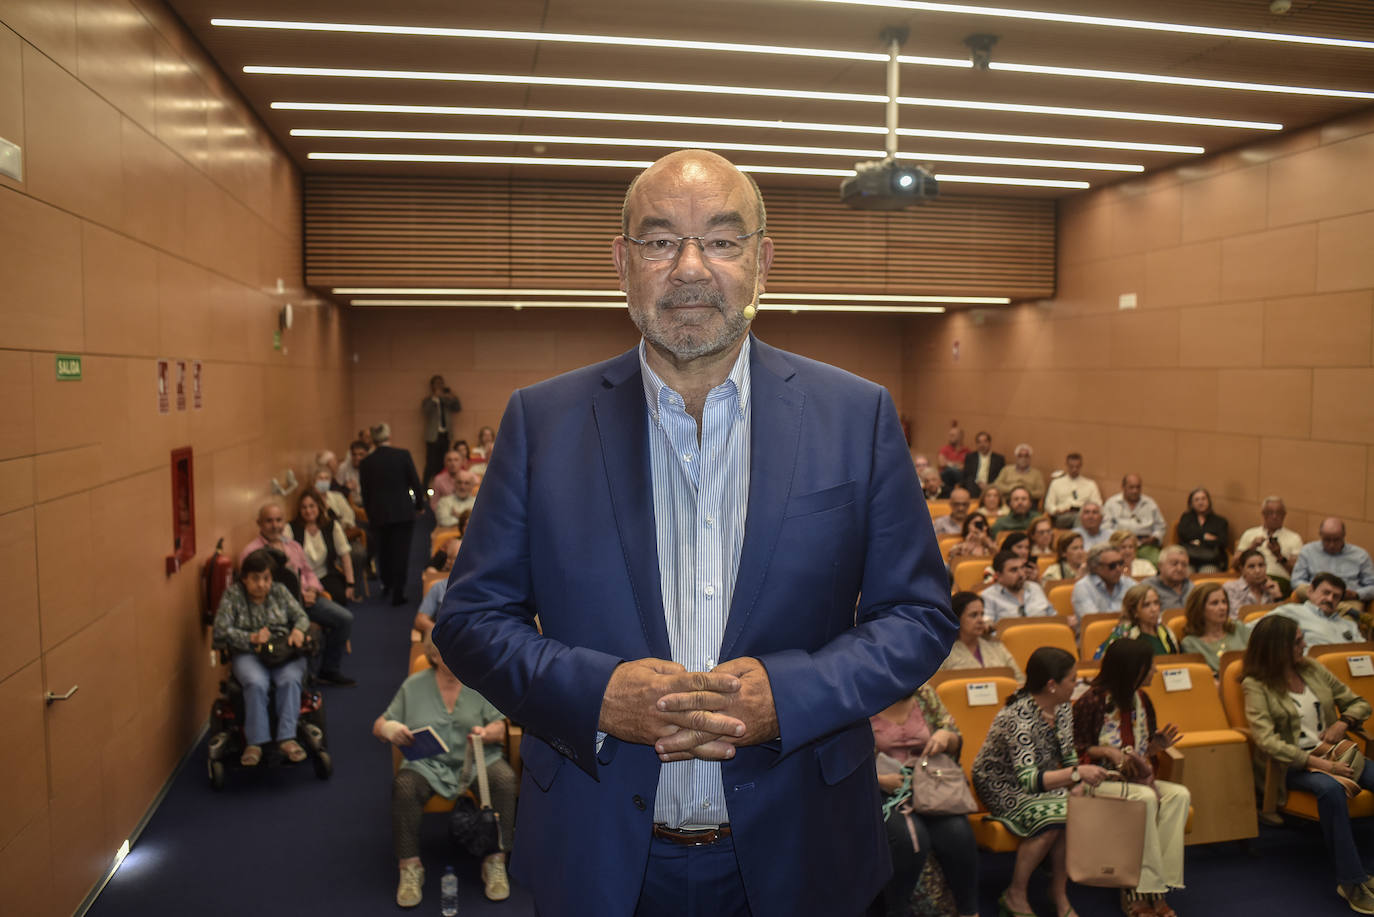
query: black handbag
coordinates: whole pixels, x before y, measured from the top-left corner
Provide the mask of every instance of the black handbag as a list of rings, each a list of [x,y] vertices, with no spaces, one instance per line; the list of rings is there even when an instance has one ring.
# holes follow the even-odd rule
[[[456,801],[450,817],[449,826],[450,836],[455,844],[475,857],[483,857],[502,851],[499,814],[491,806],[484,751],[481,736],[469,734],[465,757],[464,770],[470,757],[474,762],[480,799],[480,804],[467,794],[460,795]]]

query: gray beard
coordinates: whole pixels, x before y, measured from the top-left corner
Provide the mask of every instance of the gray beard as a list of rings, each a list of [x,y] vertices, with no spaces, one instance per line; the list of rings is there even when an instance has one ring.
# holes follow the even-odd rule
[[[731,346],[747,332],[749,322],[741,312],[729,313],[723,294],[714,289],[690,290],[684,288],[669,292],[655,301],[653,313],[631,312],[632,318],[647,342],[682,362],[722,352]],[[702,302],[715,308],[722,314],[725,324],[714,335],[704,327],[681,326],[665,327],[662,321],[666,309],[692,302]]]

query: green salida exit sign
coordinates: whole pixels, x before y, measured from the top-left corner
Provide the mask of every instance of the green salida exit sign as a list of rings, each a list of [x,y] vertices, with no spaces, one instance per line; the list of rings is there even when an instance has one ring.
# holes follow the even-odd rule
[[[56,377],[58,381],[79,381],[82,377],[82,357],[78,355],[56,354]]]

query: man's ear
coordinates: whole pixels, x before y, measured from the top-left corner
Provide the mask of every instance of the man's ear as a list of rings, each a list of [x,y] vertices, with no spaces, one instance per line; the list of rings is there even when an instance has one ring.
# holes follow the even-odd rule
[[[627,243],[623,235],[618,235],[613,239],[612,246],[613,261],[619,278],[619,289],[623,292],[628,292],[626,279],[627,263],[629,255]]]

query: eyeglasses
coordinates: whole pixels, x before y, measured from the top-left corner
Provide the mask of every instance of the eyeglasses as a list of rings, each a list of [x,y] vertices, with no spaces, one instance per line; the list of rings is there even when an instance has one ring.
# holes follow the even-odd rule
[[[745,244],[750,238],[765,233],[765,226],[743,235],[727,230],[712,232],[701,236],[666,234],[648,234],[643,239],[625,235],[626,240],[639,247],[639,253],[645,261],[672,261],[678,257],[685,241],[692,240],[697,242],[704,258],[713,261],[727,261],[739,258],[745,251]]]
[[[1124,561],[1119,560],[1111,563],[1103,563],[1102,566],[1105,569],[1112,570],[1121,568],[1124,564]]]

